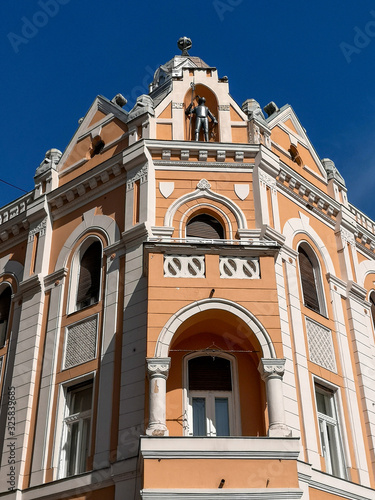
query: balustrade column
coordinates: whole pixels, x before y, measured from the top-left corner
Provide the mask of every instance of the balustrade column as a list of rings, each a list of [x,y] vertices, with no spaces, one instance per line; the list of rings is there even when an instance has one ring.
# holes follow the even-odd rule
[[[166,424],[166,381],[168,377],[171,359],[169,358],[147,358],[147,366],[149,382],[149,423],[146,432],[147,435],[154,436],[163,436],[168,435],[168,430]]]
[[[262,380],[264,380],[266,384],[267,405],[268,407],[269,426],[268,435],[271,437],[286,437],[291,435],[291,432],[285,422],[285,414],[283,396],[282,380],[285,368],[285,359],[268,359],[262,358],[258,368],[261,374]]]

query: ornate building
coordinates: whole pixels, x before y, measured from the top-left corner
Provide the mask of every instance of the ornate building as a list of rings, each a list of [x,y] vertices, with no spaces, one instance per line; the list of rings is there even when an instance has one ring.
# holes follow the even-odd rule
[[[291,106],[278,107],[271,101],[263,110],[253,98],[239,105],[230,97],[228,77],[219,78],[217,69],[188,54],[189,38],[178,41],[182,53],[157,69],[148,95],[142,95],[128,112],[121,94],[110,100],[100,96],[95,99],[64,153],[52,148],[36,171],[34,190],[0,209],[0,412],[1,490],[6,500],[59,499],[95,500],[236,499],[375,500],[375,344],[374,340],[375,282],[375,223],[348,202],[346,184],[331,160],[319,158]]]

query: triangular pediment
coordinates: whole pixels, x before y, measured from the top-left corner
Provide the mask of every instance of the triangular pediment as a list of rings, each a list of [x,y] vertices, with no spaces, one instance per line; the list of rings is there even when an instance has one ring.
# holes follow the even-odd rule
[[[98,136],[103,138],[105,145],[103,151],[110,149],[111,144],[119,141],[127,135],[127,127],[126,123],[129,113],[125,111],[118,105],[101,96],[98,95],[84,117],[80,121],[79,126],[65,150],[58,164],[58,170],[61,183],[65,183],[64,177],[68,180],[79,175],[104,159],[99,156],[95,159],[90,152],[92,148],[93,140]]]
[[[293,109],[290,105],[286,105],[267,119],[268,126],[270,127],[273,141],[284,151],[286,157],[290,158],[290,147],[293,146],[299,151],[302,159],[300,166],[303,170],[298,172],[309,174],[317,178],[326,183],[327,181],[327,173],[317,153]]]

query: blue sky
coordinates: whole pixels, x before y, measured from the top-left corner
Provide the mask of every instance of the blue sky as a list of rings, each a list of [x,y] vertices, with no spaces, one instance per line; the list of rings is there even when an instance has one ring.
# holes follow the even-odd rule
[[[205,62],[218,68],[219,76],[228,75],[232,97],[241,105],[247,98],[255,98],[263,107],[272,100],[280,107],[287,103],[292,105],[320,157],[330,157],[347,182],[349,201],[374,219],[375,209],[372,196],[375,186],[375,156],[374,152],[375,120],[375,2],[364,0],[360,2],[335,0],[307,2],[293,0],[285,1],[216,0],[181,2],[128,2],[117,0],[18,0],[7,5],[2,19],[0,53],[3,68],[0,82],[2,99],[0,178],[27,191],[33,189],[33,176],[46,151],[53,147],[64,150],[90,105],[99,93],[111,99],[119,91],[134,103],[134,96],[145,93],[153,71],[179,52],[176,43],[180,36],[189,36],[194,43],[190,55],[200,56]],[[20,196],[22,192],[0,182],[0,206],[4,205]]]

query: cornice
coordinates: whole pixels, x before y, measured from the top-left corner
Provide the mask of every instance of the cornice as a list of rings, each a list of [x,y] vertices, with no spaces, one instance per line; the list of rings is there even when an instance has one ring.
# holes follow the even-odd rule
[[[347,289],[348,297],[353,299],[361,303],[362,304],[364,300],[365,301],[367,293],[367,290],[359,285],[353,281],[349,281],[347,285]]]
[[[68,273],[68,269],[66,268],[62,268],[44,277],[44,284],[45,290],[48,290],[54,287],[59,285],[62,280],[66,277]]]
[[[139,223],[130,229],[122,233],[122,239],[124,243],[126,246],[135,241],[137,241],[141,239],[144,240],[146,239],[149,233],[148,229],[145,223]]]

